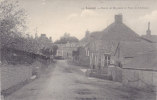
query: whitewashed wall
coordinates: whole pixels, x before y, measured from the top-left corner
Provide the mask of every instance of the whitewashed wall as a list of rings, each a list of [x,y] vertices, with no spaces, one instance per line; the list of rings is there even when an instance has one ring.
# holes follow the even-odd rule
[[[123,69],[122,72],[122,82],[124,85],[138,88],[143,88],[150,89],[148,88],[156,89],[157,87],[157,72],[153,71],[147,71],[139,70]]]

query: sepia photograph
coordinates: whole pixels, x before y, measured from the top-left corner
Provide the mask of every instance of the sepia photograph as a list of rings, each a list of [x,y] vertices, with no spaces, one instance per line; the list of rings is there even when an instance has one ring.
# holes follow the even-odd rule
[[[0,100],[157,100],[157,0],[0,0],[0,92]]]

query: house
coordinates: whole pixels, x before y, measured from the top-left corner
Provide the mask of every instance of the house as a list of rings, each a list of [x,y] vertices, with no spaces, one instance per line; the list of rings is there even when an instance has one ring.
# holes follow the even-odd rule
[[[138,55],[135,57],[134,57],[132,61],[123,66],[122,75],[122,83],[127,86],[138,88],[147,89],[152,89],[157,91],[157,51],[153,51],[151,52],[150,52]]]
[[[113,60],[114,54],[116,50],[120,44],[120,42],[139,42],[143,41],[140,36],[127,26],[123,23],[123,17],[120,13],[119,15],[115,15],[115,21],[105,29],[101,31],[93,32],[91,33],[91,37],[93,37],[90,42],[89,50],[90,54],[90,63],[91,69],[95,69],[106,70],[108,65],[110,64],[111,60]]]
[[[119,44],[118,44],[116,49],[113,55],[112,56],[113,63],[112,61],[111,63],[108,67],[108,76],[114,81],[116,81],[121,82],[122,80],[122,73],[123,67],[127,65],[130,62],[137,56],[142,54],[151,52],[155,50],[157,50],[157,45],[155,44],[154,44],[147,42],[143,41],[139,42],[127,42],[121,41],[123,42],[119,42]]]
[[[87,47],[82,46],[78,47],[79,48],[75,51],[73,51],[73,62],[77,63],[78,65],[83,66],[89,67],[90,64],[88,63],[90,62],[89,59],[89,54],[88,45]]]
[[[57,51],[56,56],[63,56],[63,49],[65,45],[63,44],[56,44],[58,47]]]
[[[74,55],[75,57],[73,58],[77,58],[73,61],[79,65],[84,66],[90,67],[88,66],[90,66],[90,62],[89,55],[90,54],[89,49],[89,45],[92,38],[91,39],[91,35],[89,31],[87,30],[84,38],[80,40],[77,51],[78,52],[80,53],[78,55]]]
[[[123,41],[118,43],[120,44],[117,46],[117,47],[113,57],[114,59],[120,61],[122,64],[123,65],[127,64],[129,62],[136,56],[140,54],[146,53],[149,52],[156,50],[157,50],[157,45],[153,43],[145,42],[147,41],[135,42],[131,42]]]
[[[71,59],[74,57],[72,55],[73,51],[76,51],[78,47],[78,43],[69,43],[69,42],[65,44],[56,44],[58,47],[56,56],[63,56],[61,57]]]
[[[93,41],[99,40],[100,36],[99,38],[100,35],[97,35],[101,33],[97,32],[93,32],[91,33],[87,30],[84,38],[80,40],[79,45],[79,49],[78,47],[79,53],[78,57],[79,55],[77,63],[80,65],[84,66],[88,66],[89,68],[90,65],[90,61],[91,63],[90,58],[90,51],[91,53],[90,48]]]

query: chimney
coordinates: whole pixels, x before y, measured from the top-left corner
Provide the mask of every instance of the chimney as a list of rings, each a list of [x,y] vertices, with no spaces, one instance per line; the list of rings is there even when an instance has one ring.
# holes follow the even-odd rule
[[[150,24],[150,22],[148,22],[148,28],[146,32],[146,35],[149,36],[151,35]]]
[[[115,23],[122,23],[123,18],[121,17],[123,17],[122,14],[117,14],[119,15],[115,15]]]

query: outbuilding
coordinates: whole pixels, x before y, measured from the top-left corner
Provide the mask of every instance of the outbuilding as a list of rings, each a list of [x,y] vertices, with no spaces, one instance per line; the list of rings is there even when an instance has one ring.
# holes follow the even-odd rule
[[[149,90],[153,90],[157,91],[157,51],[153,51],[148,53],[138,55],[131,60],[130,62],[123,66],[122,75],[122,83],[126,86],[138,88],[143,89]]]

